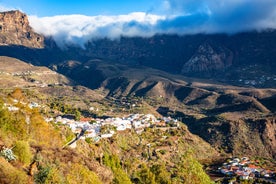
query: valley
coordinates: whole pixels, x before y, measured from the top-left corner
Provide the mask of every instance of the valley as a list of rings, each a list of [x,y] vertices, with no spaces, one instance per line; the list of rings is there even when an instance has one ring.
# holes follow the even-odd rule
[[[0,152],[7,148],[12,148],[23,141],[29,156],[26,162],[21,159],[22,155],[15,151],[19,160],[8,161],[0,156],[2,166],[16,171],[16,176],[10,176],[5,169],[0,170],[0,176],[7,179],[0,182],[7,183],[18,176],[25,183],[44,183],[47,178],[58,183],[70,183],[80,170],[87,174],[78,182],[91,183],[212,183],[206,172],[215,164],[219,165],[222,160],[237,157],[259,158],[268,161],[263,165],[272,172],[271,181],[275,181],[276,151],[276,101],[275,44],[271,43],[275,36],[276,30],[269,30],[262,32],[248,32],[231,35],[219,34],[205,34],[181,36],[175,35],[156,35],[150,38],[130,37],[122,37],[118,40],[101,39],[88,41],[83,49],[73,45],[60,49],[53,39],[35,33],[29,25],[26,15],[18,11],[12,11],[0,15],[0,20],[6,27],[1,28],[0,45],[0,95],[1,101],[0,116]],[[77,138],[73,149],[64,145]],[[36,165],[37,169],[28,174],[33,164]],[[129,128],[122,128],[124,121]],[[15,30],[18,34],[9,34]],[[94,177],[94,181],[85,180]],[[37,106],[33,109],[28,104]],[[133,116],[140,116],[136,120]],[[72,169],[67,168],[68,163]],[[178,122],[175,127],[173,122]]]

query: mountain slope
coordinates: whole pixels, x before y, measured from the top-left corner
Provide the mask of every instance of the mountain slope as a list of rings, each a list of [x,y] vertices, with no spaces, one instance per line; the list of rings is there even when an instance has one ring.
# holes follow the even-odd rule
[[[150,170],[156,181],[163,179],[165,173],[168,181],[174,180],[178,183],[184,183],[185,176],[189,174],[194,178],[185,182],[190,183],[194,180],[198,180],[204,183],[211,183],[210,179],[204,172],[201,165],[198,161],[210,162],[220,154],[206,142],[198,136],[191,134],[185,125],[176,128],[150,128],[139,134],[132,130],[117,133],[111,139],[102,139],[97,142],[86,140],[78,140],[76,149],[63,147],[74,135],[67,126],[60,123],[46,122],[42,115],[49,117],[54,116],[53,111],[59,111],[47,102],[53,98],[56,105],[59,99],[67,96],[65,107],[76,98],[78,102],[84,99],[97,100],[96,92],[80,86],[70,86],[73,82],[63,76],[44,67],[37,67],[19,60],[7,57],[0,57],[0,89],[0,142],[1,162],[0,183],[31,183],[35,182],[70,183],[76,182],[81,183],[126,183],[131,181],[136,184],[138,180],[145,181],[143,174],[144,169]],[[9,162],[7,158],[2,154],[5,147],[11,148],[17,159]],[[27,104],[34,101],[39,103],[39,107],[32,109]],[[41,80],[50,85],[42,86],[35,82]],[[194,167],[193,172],[186,172],[187,167]],[[8,88],[4,82],[8,77],[10,82]],[[162,168],[162,175],[153,169]],[[8,110],[11,106],[17,107],[16,110]],[[63,90],[56,94],[55,90]],[[65,93],[66,89],[72,94]],[[70,62],[69,66],[76,66]],[[181,166],[182,161],[187,163]],[[30,77],[36,81],[29,80]],[[47,79],[52,81],[47,83]]]
[[[81,98],[81,107],[89,107],[95,100],[99,104],[106,106],[105,110],[110,113],[127,110],[122,104],[132,104],[123,100],[126,99],[137,102],[141,105],[139,110],[148,110],[182,119],[188,125],[188,129],[216,147],[230,153],[250,153],[273,158],[275,141],[271,136],[275,131],[273,117],[275,117],[276,78],[275,69],[275,46],[274,42],[276,35],[276,30],[268,30],[263,32],[251,32],[232,35],[217,34],[209,35],[187,35],[183,36],[171,35],[159,35],[149,38],[122,38],[118,40],[111,40],[105,39],[88,42],[85,49],[72,46],[62,50],[49,38],[45,39],[45,48],[39,49],[15,41],[7,42],[5,46],[0,46],[0,55],[10,56],[37,65],[49,66],[55,71],[71,78],[75,82],[89,88],[70,86],[65,86],[72,81],[59,82],[59,77],[54,78],[56,84],[66,85],[62,87],[56,85],[38,89],[42,92],[59,97],[65,96],[74,100],[73,104]],[[30,84],[35,86],[38,79],[28,76],[19,76],[14,84],[18,82],[22,87]],[[237,145],[241,140],[245,140],[244,145],[252,145],[249,150]],[[250,134],[256,134],[259,138],[253,139]],[[261,127],[251,121],[262,122]],[[137,109],[127,106],[129,112]],[[240,122],[239,127],[235,129],[235,122]],[[7,41],[8,35],[2,34]],[[184,76],[190,76],[199,78],[190,78]],[[18,12],[9,12],[16,15]],[[214,140],[219,137],[219,141]],[[74,95],[78,96],[75,100]],[[44,78],[45,81],[50,79]]]
[[[228,85],[209,80],[202,80],[190,78],[186,78],[180,75],[174,75],[154,69],[138,66],[131,67],[126,65],[112,63],[101,60],[91,60],[84,63],[70,61],[58,66],[58,70],[67,74],[73,78],[78,78],[82,84],[87,85],[91,88],[102,89],[108,97],[122,98],[126,97],[130,98],[135,96],[142,97],[144,102],[148,103],[163,115],[181,118],[184,123],[187,124],[190,131],[198,135],[215,147],[236,155],[240,155],[244,154],[251,155],[256,155],[266,157],[274,157],[275,153],[275,137],[272,135],[276,133],[275,124],[275,104],[267,102],[275,98],[276,89],[255,89]],[[94,76],[93,83],[86,83],[84,79],[89,77]]]

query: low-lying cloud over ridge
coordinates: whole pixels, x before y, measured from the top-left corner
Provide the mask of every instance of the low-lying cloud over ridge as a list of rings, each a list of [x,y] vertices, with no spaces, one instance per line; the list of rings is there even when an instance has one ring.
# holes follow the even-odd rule
[[[44,17],[30,16],[30,22],[32,27],[38,32],[47,36],[52,36],[57,43],[61,46],[65,44],[76,44],[82,46],[89,40],[94,39],[105,38],[116,39],[122,36],[126,36],[130,37],[135,36],[149,37],[158,34],[178,34],[180,35],[202,33],[235,33],[243,31],[258,30],[263,30],[269,28],[276,28],[276,0],[196,0],[161,0],[162,9],[156,10],[149,13],[140,12],[136,12],[125,15],[109,16],[95,16],[73,15],[66,15],[50,17]]]
[[[130,36],[128,37],[137,36],[151,36],[156,34],[155,26],[158,21],[165,19],[165,17],[156,15],[148,14],[141,12],[135,12],[127,15],[109,16],[95,16],[73,15],[69,15],[39,18],[35,16],[30,16],[30,21],[31,25],[38,33],[42,33],[46,36],[52,36],[56,42],[60,45],[74,43],[83,46],[88,40],[95,39],[105,38],[116,39],[122,36]]]

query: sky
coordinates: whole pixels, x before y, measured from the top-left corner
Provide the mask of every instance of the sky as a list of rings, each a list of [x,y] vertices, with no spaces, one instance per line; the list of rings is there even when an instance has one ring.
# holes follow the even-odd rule
[[[154,0],[140,0],[136,1],[132,0],[23,0],[0,0],[1,5],[5,7],[10,7],[22,10],[23,11],[28,14],[40,16],[40,17],[45,16],[63,15],[80,14],[89,16],[104,15],[127,14],[133,12],[143,12],[150,11],[155,6],[158,1]]]
[[[35,31],[44,35],[53,37],[60,46],[71,44],[76,44],[82,46],[89,40],[103,38],[118,39],[122,36],[130,37],[135,36],[149,37],[158,34],[177,34],[182,35],[204,33],[208,34],[217,33],[222,33],[233,34],[244,31],[250,31],[254,30],[261,31],[270,28],[276,28],[276,0],[141,0],[137,1],[131,0],[37,0],[0,0],[0,11],[18,9],[27,14],[31,25]]]

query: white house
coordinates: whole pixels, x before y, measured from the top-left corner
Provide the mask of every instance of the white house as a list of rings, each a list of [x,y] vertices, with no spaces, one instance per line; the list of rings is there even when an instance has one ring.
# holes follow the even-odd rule
[[[7,108],[9,109],[7,110],[12,111],[18,111],[20,109],[17,107],[11,106]]]

